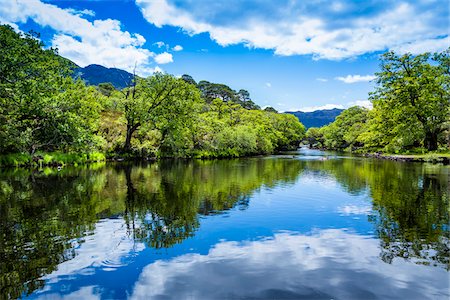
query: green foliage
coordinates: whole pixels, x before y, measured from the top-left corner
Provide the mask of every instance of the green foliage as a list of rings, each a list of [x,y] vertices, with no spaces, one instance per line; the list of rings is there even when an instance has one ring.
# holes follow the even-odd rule
[[[280,182],[287,184],[295,182],[302,170],[301,161],[283,160],[261,160],[248,159],[240,160],[202,161],[164,160],[157,163],[134,167],[124,164],[99,167],[91,165],[83,168],[44,169],[40,172],[34,172],[24,169],[13,170],[0,174],[0,256],[0,299],[19,298],[43,287],[44,283],[42,277],[56,270],[60,263],[74,258],[77,253],[74,249],[84,242],[84,237],[94,232],[95,225],[100,219],[112,217],[122,219],[128,237],[158,249],[170,247],[193,235],[199,225],[198,218],[202,215],[216,214],[234,207],[248,208],[248,200],[254,191],[264,185],[270,187]]]
[[[106,160],[106,158],[104,154],[100,152],[86,152],[82,153],[64,152],[36,152],[34,155],[19,153],[8,154],[0,155],[0,167],[33,167],[54,166],[75,165],[79,165],[96,162],[102,162]]]
[[[33,153],[38,150],[53,151],[53,150],[90,149],[95,146],[95,138],[93,133],[96,128],[100,106],[96,98],[98,93],[92,88],[86,88],[82,82],[73,82],[69,75],[71,66],[68,61],[59,57],[54,49],[42,50],[42,44],[35,35],[15,33],[10,26],[0,25],[0,95],[0,153],[23,152]]]
[[[322,128],[317,134],[323,134],[323,146],[329,149],[346,149],[352,150],[362,146],[360,140],[360,136],[365,130],[368,113],[368,109],[357,106],[354,106],[342,112],[333,123]]]
[[[450,60],[450,49],[433,55],[427,53],[415,56],[408,54],[400,56],[391,51],[381,56],[381,71],[377,75],[377,86],[374,92],[370,94],[370,99],[374,108],[370,111],[354,108],[347,109],[332,123],[320,129],[319,133],[323,135],[322,147],[339,150],[380,151],[391,153],[402,153],[413,152],[417,149],[423,149],[427,151],[446,150],[450,149],[450,74],[448,64]]]
[[[260,107],[254,103],[251,99],[250,94],[247,90],[242,89],[237,92],[225,84],[221,84],[213,83],[206,81],[202,80],[195,86],[201,91],[202,99],[207,103],[212,103],[215,99],[219,99],[225,102],[233,102],[241,106],[246,109],[260,109]],[[183,75],[185,80],[191,84],[195,84],[195,81],[188,75]]]
[[[192,85],[171,75],[159,73],[145,79],[136,78],[136,84],[124,92],[124,96],[120,106],[126,121],[126,133],[124,149],[128,153],[131,149],[131,140],[135,131],[139,129],[142,125],[146,125],[150,129],[157,129],[161,134],[160,146],[167,150],[173,150],[179,143],[173,131],[183,126],[189,127],[191,119],[190,115],[200,108],[200,95],[197,89]]]
[[[310,127],[306,132],[304,141],[308,144],[310,148],[323,148],[324,146],[323,130],[320,129],[315,127]]]
[[[111,157],[118,155],[130,157],[234,157],[267,153],[297,148],[304,134],[304,127],[294,117],[270,111],[262,111],[252,102],[249,92],[242,89],[237,92],[225,85],[202,81],[197,84],[188,74],[178,78],[167,74],[157,73],[147,78],[135,77],[132,85],[120,91],[115,89],[111,83],[101,83],[95,88],[86,86],[81,80],[75,81],[70,77],[73,66],[69,61],[60,57],[54,49],[44,50],[41,42],[34,35],[15,33],[10,26],[0,26],[0,128],[0,154],[19,153],[28,153],[29,156],[5,156],[1,165],[24,165],[36,160],[43,164],[84,163],[91,151],[100,151]],[[100,66],[91,66],[90,69],[105,69]],[[39,153],[52,153],[46,154],[40,160]]]
[[[97,87],[98,91],[103,95],[108,97],[116,90],[112,83],[108,82],[109,83],[100,83]]]
[[[378,85],[375,91],[370,95],[374,108],[371,114],[368,132],[363,138],[369,146],[381,146],[388,151],[393,152],[413,147],[422,146],[429,150],[437,150],[440,136],[448,127],[450,108],[450,73],[448,67],[450,49],[433,55],[427,53],[415,56],[408,54],[399,56],[392,52],[385,53],[381,59],[381,70],[377,75],[377,81]]]

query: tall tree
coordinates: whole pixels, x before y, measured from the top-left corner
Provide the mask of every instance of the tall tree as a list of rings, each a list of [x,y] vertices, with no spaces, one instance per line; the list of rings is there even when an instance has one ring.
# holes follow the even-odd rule
[[[43,44],[35,33],[25,34],[17,33],[9,26],[0,24],[0,152],[28,152],[33,153],[37,150],[53,150],[60,149],[67,150],[72,147],[81,147],[92,144],[94,137],[93,133],[99,108],[96,98],[98,95],[94,89],[89,89],[81,82],[74,83],[70,76],[72,63],[58,55],[55,49],[43,50]]]
[[[152,76],[145,79],[136,78],[136,82],[134,86],[125,91],[125,97],[123,98],[122,107],[126,121],[126,137],[124,147],[125,151],[131,151],[131,142],[134,132],[144,124],[162,130],[163,138],[173,124],[178,121],[184,121],[190,112],[188,108],[193,108],[200,100],[200,94],[196,88],[182,79],[178,79],[171,75],[159,73],[157,73]]]
[[[390,121],[388,131],[392,133],[392,138],[403,141],[408,138],[401,135],[408,134],[408,128],[416,128],[408,137],[412,137],[418,132],[424,147],[429,150],[437,150],[439,134],[445,130],[444,123],[449,120],[450,98],[450,77],[448,64],[450,49],[433,56],[429,53],[414,56],[410,54],[400,56],[392,52],[385,53],[381,58],[381,72],[377,73],[377,89],[369,96],[374,106],[374,114],[389,116]],[[410,144],[415,141],[410,138]]]

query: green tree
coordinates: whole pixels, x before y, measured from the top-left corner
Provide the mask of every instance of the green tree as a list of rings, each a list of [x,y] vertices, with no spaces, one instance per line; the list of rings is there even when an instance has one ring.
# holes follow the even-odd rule
[[[347,148],[351,150],[362,146],[360,139],[360,135],[365,131],[366,123],[368,116],[368,109],[359,106],[355,106],[345,110],[338,116],[334,122],[322,128],[319,133],[323,134],[324,142],[324,147],[331,149],[343,149]]]
[[[375,135],[381,128],[390,135],[388,141],[382,140],[385,144],[396,143],[401,147],[413,145],[416,140],[421,139],[422,146],[429,150],[437,150],[439,134],[445,130],[445,122],[449,120],[450,100],[450,77],[448,65],[450,49],[433,56],[429,53],[414,56],[410,54],[400,56],[392,52],[385,53],[381,58],[381,70],[377,75],[377,87],[370,97],[374,107],[373,115],[375,115],[370,131]]]
[[[72,64],[67,60],[58,56],[55,49],[43,50],[43,44],[38,39],[38,35],[33,33],[27,34],[16,33],[10,26],[0,25],[0,152],[28,152],[32,154],[38,150],[67,150],[83,148],[95,144],[95,138],[94,133],[99,110],[98,93],[92,88],[86,88],[82,81],[74,82],[70,77]]]
[[[305,136],[305,140],[309,145],[310,148],[319,147],[319,148],[323,147],[323,136],[319,128],[315,127],[310,127],[306,132]]]
[[[178,79],[171,75],[159,73],[157,73],[145,79],[136,78],[136,82],[134,86],[125,91],[125,97],[123,98],[122,107],[126,123],[126,135],[124,149],[127,152],[131,150],[131,139],[138,128],[145,124],[151,128],[160,129],[163,141],[170,129],[175,127],[181,123],[189,120],[189,114],[191,114],[196,104],[200,103],[200,96],[198,90],[192,85],[186,82],[182,79]]]

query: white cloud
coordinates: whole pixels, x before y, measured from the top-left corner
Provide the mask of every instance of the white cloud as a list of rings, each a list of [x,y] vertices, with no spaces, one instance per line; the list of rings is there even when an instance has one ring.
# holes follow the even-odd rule
[[[156,72],[161,73],[165,73],[165,71],[161,68],[158,66],[156,66],[156,67],[152,69],[152,73],[158,73]]]
[[[82,270],[86,271],[93,268],[100,267],[107,270],[118,268],[126,264],[127,261],[131,261],[136,253],[145,249],[144,243],[136,242],[129,233],[125,221],[121,218],[116,219],[106,219],[99,222],[91,235],[86,236],[83,243],[77,244],[74,240],[75,258],[63,262],[58,265],[58,269],[43,278],[51,282],[57,282],[59,276],[66,276],[80,273]]]
[[[414,264],[403,259],[395,259],[391,265],[380,260],[380,251],[379,240],[338,229],[327,229],[307,235],[288,233],[277,233],[274,237],[263,240],[238,242],[228,241],[221,242],[212,247],[207,254],[185,254],[169,260],[158,260],[144,268],[130,295],[130,299],[248,299],[269,299],[280,298],[301,299],[322,298],[326,299],[377,298],[390,298],[393,294],[400,299],[426,298],[430,295],[439,295],[444,298],[449,296],[447,271],[443,268],[431,268],[427,266]]]
[[[159,54],[154,57],[155,62],[159,64],[165,64],[173,62],[173,58],[172,54],[168,53],[169,52],[165,52],[160,54]]]
[[[155,42],[154,45],[155,45],[159,48],[161,48],[165,46],[165,43],[161,41],[157,41],[159,42]]]
[[[368,100],[358,100],[356,101],[348,102],[344,104],[333,104],[333,103],[317,106],[312,106],[296,108],[292,108],[287,111],[294,111],[311,112],[319,110],[328,110],[336,108],[341,109],[345,109],[353,106],[357,106],[366,107],[364,108],[372,109],[372,103]],[[277,103],[277,104],[281,106],[281,103]]]
[[[342,215],[346,216],[353,215],[369,215],[372,211],[372,207],[368,205],[366,206],[348,205],[344,205],[346,206],[338,207],[338,212]]]
[[[183,47],[181,45],[177,45],[173,47],[172,50],[175,51],[182,51],[183,49]]]
[[[80,66],[84,66],[95,63],[110,67],[117,67],[131,72],[137,64],[137,73],[144,76],[151,74],[151,57],[155,54],[142,47],[146,41],[142,35],[130,33],[122,30],[120,22],[112,19],[88,21],[79,14],[90,14],[89,11],[76,11],[69,9],[62,9],[56,6],[35,0],[18,1],[3,1],[0,7],[0,20],[12,23],[25,23],[29,18],[43,27],[47,26],[53,28],[57,33],[51,41],[51,46],[58,48],[61,55],[72,60]]]
[[[376,77],[377,76],[369,75],[348,75],[344,77],[341,77],[343,76],[337,77],[335,79],[343,82],[348,84],[360,82],[368,82],[375,79]]]
[[[68,12],[74,15],[81,16],[89,16],[93,17],[95,16],[95,12],[91,10],[86,9],[82,10],[78,10],[70,8],[66,9],[64,9]]]
[[[267,88],[271,88],[272,86],[273,85],[269,82],[266,82],[265,85]]]
[[[327,82],[329,80],[325,78],[316,78],[317,81],[323,82]]]
[[[370,109],[374,108],[373,107],[372,103],[368,100],[358,100],[356,101],[350,102],[346,104],[347,107],[358,106],[364,107]]]
[[[289,110],[292,111],[297,111],[310,112],[318,110],[328,110],[336,108],[340,109],[344,109],[344,106],[340,104],[324,104],[326,105],[316,106],[303,107],[299,108],[295,109],[296,108]]]
[[[186,5],[181,2],[174,3],[167,0],[135,0],[145,18],[151,23],[159,27],[166,25],[179,27],[189,34],[209,33],[210,37],[220,45],[244,44],[249,47],[272,49],[279,55],[311,55],[315,58],[337,59],[348,58],[367,53],[389,49],[405,49],[414,53],[420,52],[425,48],[436,50],[442,50],[448,47],[448,8],[438,0],[423,1],[361,2],[360,1],[344,3],[336,1],[331,5],[321,5],[314,1],[280,1],[275,4],[269,1],[252,3],[247,1],[233,2],[233,10],[226,4],[206,5],[204,1],[196,1]],[[252,5],[252,9],[247,8]]]

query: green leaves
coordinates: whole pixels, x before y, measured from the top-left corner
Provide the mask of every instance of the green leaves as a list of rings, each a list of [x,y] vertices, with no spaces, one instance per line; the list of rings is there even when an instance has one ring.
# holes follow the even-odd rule
[[[97,99],[97,92],[91,88],[86,88],[82,82],[74,82],[70,77],[70,62],[58,56],[54,49],[44,50],[43,45],[36,37],[36,35],[15,33],[11,27],[3,25],[0,28],[0,90],[0,133],[0,152],[4,153],[13,152],[26,152],[33,153],[38,150],[44,150],[48,151],[59,150],[69,151],[93,147],[94,133],[100,108]]]
[[[342,113],[333,123],[322,128],[320,132],[323,136],[323,146],[332,149],[353,149],[363,147],[367,150],[372,151],[400,152],[415,148],[422,147],[428,150],[437,150],[439,145],[448,146],[450,142],[449,128],[450,120],[450,78],[449,65],[450,49],[440,53],[431,54],[427,53],[415,56],[408,54],[399,56],[393,52],[387,52],[381,56],[381,70],[377,74],[377,86],[374,92],[370,93],[370,99],[374,107],[370,112],[357,108],[350,108]],[[311,132],[308,137],[314,141]]]
[[[448,70],[449,50],[432,55],[428,53],[415,56],[408,54],[399,56],[392,52],[382,55],[381,72],[377,73],[377,88],[370,98],[375,107],[369,130],[376,136],[376,130],[384,129],[388,137],[381,143],[390,149],[401,149],[421,145],[429,150],[436,150],[438,146],[438,136],[445,129],[444,124],[449,118],[450,96],[449,87],[450,77]],[[388,121],[384,120],[385,116],[389,116]]]

